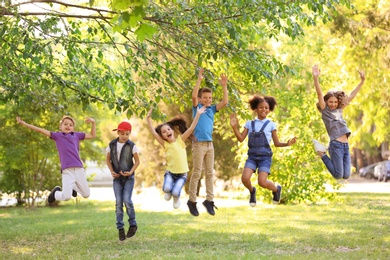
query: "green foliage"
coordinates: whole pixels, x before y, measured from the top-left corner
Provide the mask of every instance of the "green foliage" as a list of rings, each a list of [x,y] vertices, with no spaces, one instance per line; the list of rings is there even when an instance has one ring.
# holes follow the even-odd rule
[[[387,64],[387,45],[380,42],[387,42],[385,15],[376,10],[357,12],[363,4],[355,1],[357,9],[350,11],[351,1],[294,1],[288,4],[282,1],[120,1],[110,1],[110,9],[98,8],[97,1],[89,1],[89,16],[71,15],[68,7],[51,5],[47,16],[21,15],[23,4],[16,8],[4,7],[4,15],[0,19],[0,81],[1,103],[23,112],[32,106],[37,118],[47,116],[46,112],[60,114],[110,109],[110,112],[143,118],[151,106],[164,103],[183,114],[190,106],[191,92],[200,66],[206,68],[204,84],[213,90],[214,100],[219,100],[223,94],[217,78],[220,73],[228,73],[229,105],[216,116],[216,144],[220,145],[221,156],[216,164],[219,178],[227,179],[237,175],[237,167],[230,171],[230,154],[239,153],[237,165],[245,160],[245,145],[235,148],[231,141],[232,132],[228,125],[228,114],[235,111],[244,122],[252,117],[244,102],[253,93],[272,95],[278,99],[279,106],[271,118],[276,121],[281,140],[286,140],[293,135],[299,137],[297,145],[289,148],[276,148],[271,179],[284,185],[284,201],[294,203],[302,201],[318,202],[327,197],[322,184],[327,182],[336,185],[309,147],[311,137],[327,142],[325,131],[314,105],[315,100],[309,71],[313,63],[330,64],[322,66],[321,84],[327,89],[340,85],[350,91],[357,82],[356,67],[368,67],[374,61],[379,64],[367,70],[366,86],[344,113],[352,132],[351,145],[372,148],[389,138],[388,92],[385,86],[386,70],[377,69]],[[363,15],[377,30],[370,30],[363,24],[356,26],[352,19],[358,20]],[[335,21],[331,31],[321,22],[330,22],[334,17]],[[151,163],[152,169],[163,168],[158,160]],[[150,175],[142,177],[150,184],[154,179],[152,170]],[[98,154],[90,153],[86,148],[85,157],[97,158]],[[155,113],[153,119],[163,119],[163,113]],[[81,5],[72,7],[84,11],[86,7]],[[269,192],[264,191],[264,198],[269,198]],[[330,32],[339,32],[336,39]]]

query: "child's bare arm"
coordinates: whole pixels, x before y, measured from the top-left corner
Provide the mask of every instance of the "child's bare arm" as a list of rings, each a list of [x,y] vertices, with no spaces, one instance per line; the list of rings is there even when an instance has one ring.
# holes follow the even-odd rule
[[[151,108],[148,113],[146,117],[148,125],[149,130],[154,137],[158,142],[159,143],[163,146],[164,146],[164,141],[160,136],[155,130],[155,127],[154,129],[151,117],[152,111],[153,109]]]
[[[239,130],[239,125],[238,120],[236,114],[232,113],[230,116],[230,124],[233,130],[235,135],[239,142],[243,142],[245,139],[248,133],[248,129],[246,128],[244,128],[243,132],[240,133]]]
[[[218,111],[223,108],[228,104],[228,92],[227,88],[228,76],[227,78],[226,74],[222,73],[220,76],[219,82],[222,86],[223,90],[223,98],[221,102],[219,102],[216,106],[216,110]]]
[[[314,81],[314,83],[316,90],[318,99],[318,103],[322,111],[325,107],[325,103],[322,91],[321,90],[319,82],[320,69],[319,69],[317,64],[315,65],[314,65],[312,69],[312,73]]]
[[[275,147],[282,147],[291,146],[291,145],[296,143],[296,137],[294,137],[290,139],[289,139],[287,143],[280,142],[277,135],[277,131],[275,130],[273,130],[272,133],[272,137]]]
[[[199,120],[201,114],[205,113],[206,107],[204,106],[200,108],[197,108],[197,113],[190,127],[183,133],[181,137],[184,142],[193,132]]]
[[[110,171],[112,177],[114,178],[118,178],[120,175],[118,173],[114,172],[112,165],[111,160],[110,152],[108,152],[106,156],[106,164]]]
[[[363,85],[365,81],[365,74],[364,72],[359,70],[359,72],[358,70],[361,80],[357,87],[351,92],[348,98],[348,101],[351,102],[355,97],[360,90]]]
[[[140,161],[138,153],[134,153],[133,155],[134,161],[133,167],[129,170],[131,171],[125,172],[121,172],[121,175],[124,176],[130,176],[134,174],[135,172],[135,171],[140,164]]]
[[[85,121],[86,123],[90,123],[92,124],[90,133],[86,134],[85,139],[92,139],[96,137],[96,124],[94,119],[92,118],[90,118],[86,117]]]
[[[19,117],[16,117],[17,122],[22,125],[34,131],[42,134],[48,137],[51,137],[51,132],[45,129],[29,124],[24,121]]]
[[[204,76],[204,70],[202,67],[199,71],[198,75],[198,79],[197,80],[194,88],[192,94],[192,101],[193,107],[196,107],[198,104],[198,94],[201,82],[203,80]]]

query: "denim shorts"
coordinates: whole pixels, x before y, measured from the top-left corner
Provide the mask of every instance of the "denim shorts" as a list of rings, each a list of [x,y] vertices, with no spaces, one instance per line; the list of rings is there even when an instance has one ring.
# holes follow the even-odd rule
[[[244,167],[247,168],[249,168],[255,171],[258,169],[258,172],[268,172],[266,173],[270,174],[270,169],[272,161],[272,157],[266,156],[262,157],[255,157],[257,158],[249,157],[247,160]]]

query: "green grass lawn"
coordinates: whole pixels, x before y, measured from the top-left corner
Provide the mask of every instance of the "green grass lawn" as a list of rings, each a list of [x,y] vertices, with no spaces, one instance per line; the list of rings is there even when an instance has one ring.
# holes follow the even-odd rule
[[[119,242],[115,223],[114,202],[102,202],[83,200],[78,204],[73,201],[63,203],[57,208],[46,207],[33,209],[17,208],[0,209],[0,230],[1,252],[0,259],[177,259],[357,259],[390,259],[390,194],[379,194],[345,193],[338,196],[338,201],[327,205],[258,205],[254,208],[247,206],[224,208],[219,208],[214,217],[202,212],[197,218],[184,211],[152,212],[136,210],[139,229],[135,237]]]

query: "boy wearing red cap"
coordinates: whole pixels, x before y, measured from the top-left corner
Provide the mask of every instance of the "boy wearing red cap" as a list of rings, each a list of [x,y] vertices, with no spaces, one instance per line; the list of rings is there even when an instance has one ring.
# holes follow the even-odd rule
[[[110,171],[113,178],[113,187],[116,200],[116,225],[119,235],[119,240],[123,241],[127,238],[134,236],[137,230],[137,223],[136,223],[134,206],[132,200],[132,194],[134,186],[134,179],[135,171],[139,164],[138,148],[136,146],[133,142],[129,140],[132,128],[130,122],[122,121],[114,131],[117,131],[118,137],[110,142],[107,148],[106,163]],[[126,236],[125,234],[123,216],[124,218],[123,204],[125,204],[126,212],[129,218],[128,221],[130,226]]]

